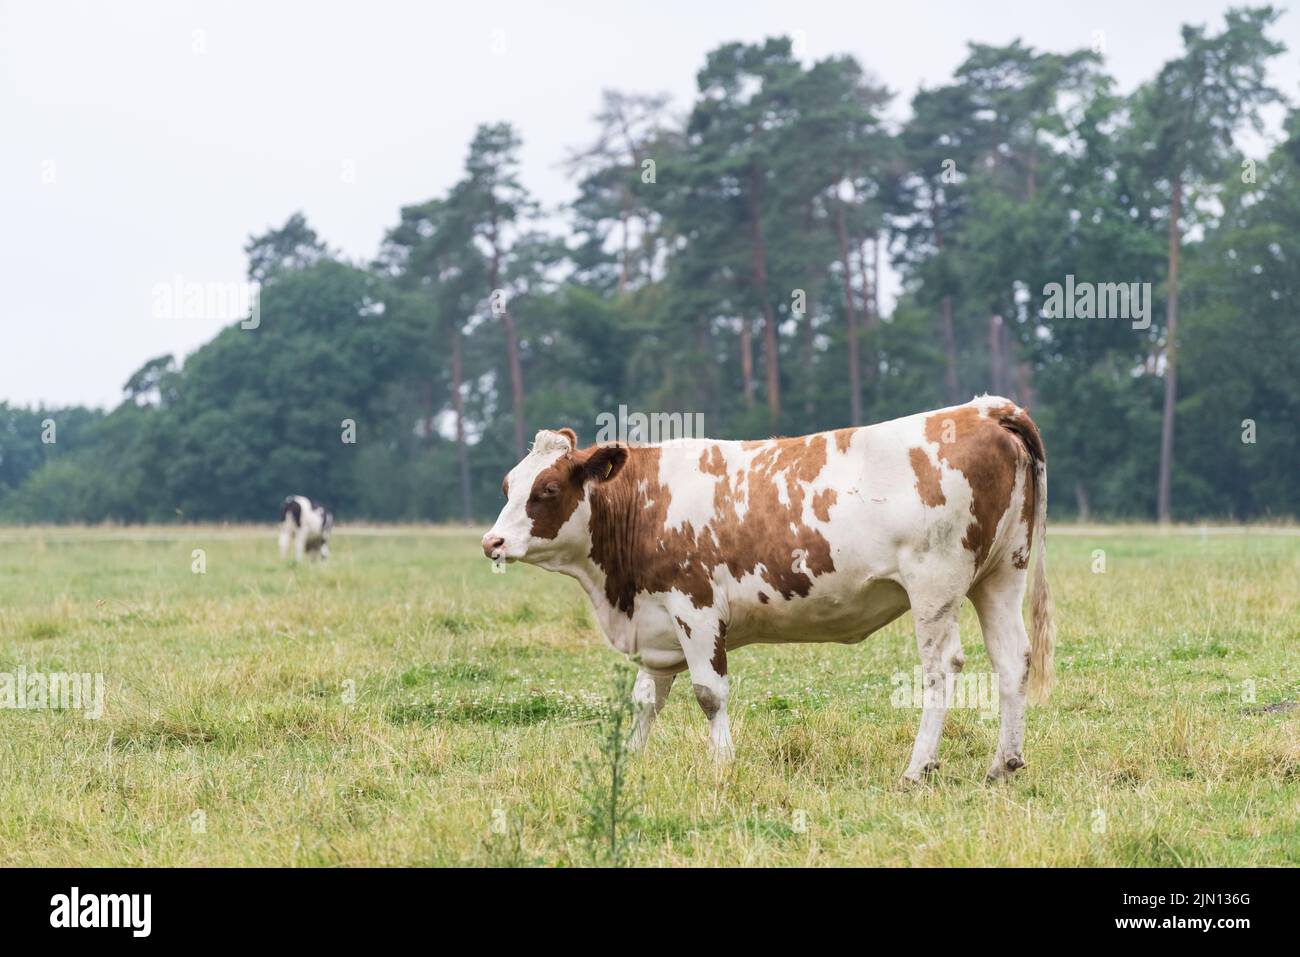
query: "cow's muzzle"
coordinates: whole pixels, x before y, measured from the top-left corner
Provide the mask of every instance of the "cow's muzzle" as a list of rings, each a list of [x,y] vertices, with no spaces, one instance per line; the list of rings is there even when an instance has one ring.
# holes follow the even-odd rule
[[[489,531],[482,539],[481,543],[484,554],[490,559],[497,560],[504,556],[502,554],[505,542],[504,538]]]

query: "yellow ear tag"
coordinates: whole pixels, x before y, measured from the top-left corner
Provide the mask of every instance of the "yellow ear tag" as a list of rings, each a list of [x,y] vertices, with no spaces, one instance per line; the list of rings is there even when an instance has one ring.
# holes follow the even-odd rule
[[[606,467],[604,478],[608,479],[612,471],[613,465],[612,461],[608,461]]]

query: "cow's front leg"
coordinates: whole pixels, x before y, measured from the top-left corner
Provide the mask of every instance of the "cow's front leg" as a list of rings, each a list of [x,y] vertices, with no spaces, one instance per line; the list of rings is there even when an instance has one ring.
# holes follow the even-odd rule
[[[299,563],[303,562],[305,558],[306,548],[306,533],[301,528],[296,532],[294,541],[295,555],[295,561]]]
[[[922,716],[910,763],[904,775],[905,780],[916,783],[939,766],[938,753],[940,739],[946,715],[951,678],[961,672],[964,662],[959,633],[957,613],[960,602],[960,598],[939,605],[913,605],[916,622],[916,632],[923,672]]]
[[[734,758],[734,747],[731,736],[727,711],[729,681],[727,675],[726,624],[718,620],[697,621],[693,626],[680,618],[675,618],[678,634],[687,663],[695,696],[710,724],[710,750],[717,762],[726,762]]]
[[[655,719],[665,703],[676,675],[654,675],[641,668],[638,673],[632,692],[632,699],[636,715],[635,724],[629,746],[633,751],[641,751],[645,746]]]

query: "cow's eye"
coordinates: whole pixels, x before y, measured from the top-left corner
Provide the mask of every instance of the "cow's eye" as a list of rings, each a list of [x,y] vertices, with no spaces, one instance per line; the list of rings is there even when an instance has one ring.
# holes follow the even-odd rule
[[[559,487],[558,483],[552,482],[546,485],[536,494],[535,498],[539,500],[553,498],[559,494]]]

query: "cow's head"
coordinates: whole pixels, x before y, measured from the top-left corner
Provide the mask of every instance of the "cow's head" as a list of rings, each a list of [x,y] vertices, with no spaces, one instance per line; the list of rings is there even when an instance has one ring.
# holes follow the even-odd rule
[[[490,559],[542,563],[580,558],[589,550],[588,518],[590,513],[589,486],[613,480],[628,459],[628,448],[616,445],[577,449],[576,433],[568,429],[538,431],[530,453],[508,473],[501,487],[507,502],[490,530],[482,539],[483,551]]]

